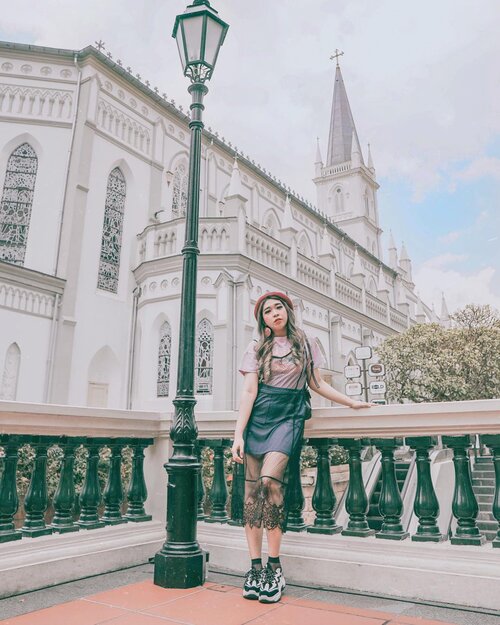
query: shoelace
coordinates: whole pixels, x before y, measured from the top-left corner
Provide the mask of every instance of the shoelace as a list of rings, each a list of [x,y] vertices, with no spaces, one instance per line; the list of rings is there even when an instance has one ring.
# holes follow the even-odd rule
[[[262,570],[259,570],[252,568],[247,572],[246,577],[248,582],[256,581],[260,581],[262,572]]]
[[[261,581],[262,585],[264,585],[267,583],[273,584],[275,581],[275,571],[270,567],[265,567],[267,568],[263,569]]]

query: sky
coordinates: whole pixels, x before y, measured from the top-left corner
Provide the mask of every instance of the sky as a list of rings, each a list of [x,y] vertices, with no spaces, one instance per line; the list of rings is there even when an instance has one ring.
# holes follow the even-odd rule
[[[500,310],[500,42],[498,38],[499,0],[422,0],[418,3],[393,0],[319,0],[276,2],[269,0],[213,0],[212,5],[231,26],[209,86],[204,117],[206,124],[315,205],[314,168],[317,136],[322,154],[326,155],[335,66],[330,57],[337,48],[345,52],[340,63],[353,115],[366,160],[366,145],[370,143],[379,185],[378,201],[384,248],[391,230],[399,249],[403,241],[412,260],[415,288],[428,305],[434,304],[439,314],[443,292],[450,312],[469,303],[490,304]],[[184,11],[186,3],[181,0],[64,0],[23,0],[22,12],[16,2],[3,2],[0,29],[1,40],[78,50],[101,39],[110,53],[185,108],[189,107],[188,82],[182,75],[176,45],[171,36],[175,15]]]

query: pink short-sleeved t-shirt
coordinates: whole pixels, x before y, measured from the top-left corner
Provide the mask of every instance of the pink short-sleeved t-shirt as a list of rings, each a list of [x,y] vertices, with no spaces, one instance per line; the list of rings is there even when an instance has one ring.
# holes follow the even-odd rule
[[[302,388],[304,385],[304,381],[300,380],[301,384],[297,386],[303,370],[303,366],[295,363],[292,358],[291,351],[291,344],[287,337],[275,337],[273,340],[273,356],[271,364],[271,378],[265,383],[271,386],[282,388]],[[239,370],[243,375],[252,372],[258,372],[258,364],[255,350],[258,342],[252,341],[248,346],[243,356]],[[325,360],[320,349],[316,338],[307,336],[310,345],[313,364],[313,368],[322,368],[325,364]]]

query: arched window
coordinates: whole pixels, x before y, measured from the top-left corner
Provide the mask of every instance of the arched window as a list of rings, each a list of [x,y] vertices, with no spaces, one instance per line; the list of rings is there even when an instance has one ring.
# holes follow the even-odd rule
[[[170,365],[171,361],[171,343],[172,339],[171,332],[171,327],[168,322],[164,322],[160,329],[160,337],[158,353],[157,382],[157,397],[168,397],[169,393]]]
[[[15,400],[16,398],[19,373],[21,356],[21,352],[17,343],[12,343],[9,347],[6,353],[5,362],[0,393],[0,399],[9,400]]]
[[[23,143],[14,150],[8,159],[0,209],[0,260],[23,266],[25,257],[38,164],[38,160],[34,150],[29,143]]]
[[[123,174],[119,168],[114,168],[109,176],[106,193],[103,229],[97,287],[117,294],[118,286],[121,245],[126,191],[126,182]]]
[[[183,216],[186,214],[187,207],[188,185],[188,175],[186,166],[184,163],[180,163],[175,169],[174,174],[172,195],[173,193],[172,206],[172,218]]]
[[[196,345],[195,384],[195,394],[212,394],[213,360],[213,345],[214,341],[213,330],[213,326],[208,319],[204,318],[200,322],[197,327]]]

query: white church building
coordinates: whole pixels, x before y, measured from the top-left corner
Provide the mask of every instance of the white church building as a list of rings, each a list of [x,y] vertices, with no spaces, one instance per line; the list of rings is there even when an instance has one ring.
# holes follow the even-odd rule
[[[189,116],[165,97],[94,46],[74,51],[0,42],[0,398],[23,401],[168,411],[175,396],[182,260],[181,251],[184,239],[189,147]],[[386,261],[382,252],[376,174],[371,154],[363,155],[340,69],[337,65],[326,161],[318,153],[312,172],[317,190],[317,209],[209,128],[203,131],[198,277],[196,390],[199,408],[221,410],[237,408],[240,377],[237,371],[242,354],[254,332],[253,304],[265,290],[283,289],[293,298],[304,330],[317,337],[326,359],[325,377],[343,390],[343,366],[354,363],[354,349],[361,345],[377,346],[387,337],[417,323],[439,320],[415,293],[410,259],[404,247],[398,252],[391,238]]]

